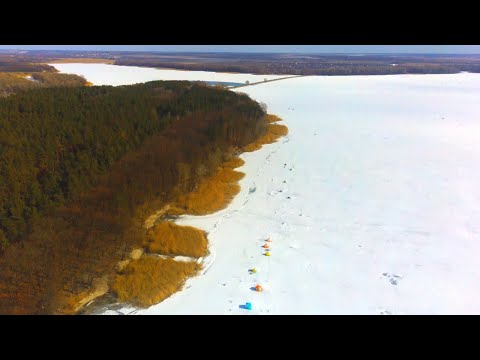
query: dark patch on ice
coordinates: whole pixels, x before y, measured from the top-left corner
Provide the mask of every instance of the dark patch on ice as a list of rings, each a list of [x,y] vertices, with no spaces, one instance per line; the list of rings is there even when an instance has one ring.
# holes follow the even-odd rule
[[[256,291],[256,288],[255,287],[251,287],[250,290],[252,291]]]
[[[256,187],[251,188],[249,190],[249,194],[251,194],[255,192],[256,191]]]
[[[402,276],[395,274],[393,274],[385,272],[386,273],[382,273],[383,276],[387,278],[389,282],[393,285],[397,285],[400,279],[402,279]]]
[[[380,310],[378,313],[381,315],[391,315],[392,313],[390,311],[386,310]]]

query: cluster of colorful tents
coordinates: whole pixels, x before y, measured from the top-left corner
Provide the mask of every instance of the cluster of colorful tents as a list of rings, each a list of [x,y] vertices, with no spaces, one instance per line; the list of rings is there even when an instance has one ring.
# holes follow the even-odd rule
[[[266,242],[262,247],[262,248],[267,251],[264,254],[264,256],[270,256],[270,246],[271,245],[267,244],[272,242],[270,238],[269,238],[264,241]],[[262,292],[263,290],[262,286],[258,284],[255,287],[255,291],[258,292]],[[252,304],[249,302],[248,301],[245,305],[245,309],[250,310],[252,310]],[[256,267],[251,269],[249,269],[249,273],[252,274],[256,273],[257,271]]]

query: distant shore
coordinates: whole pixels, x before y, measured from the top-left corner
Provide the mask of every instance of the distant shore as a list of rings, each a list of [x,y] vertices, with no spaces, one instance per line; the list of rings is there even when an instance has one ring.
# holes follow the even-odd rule
[[[115,60],[111,59],[91,58],[65,58],[61,59],[50,60],[47,62],[51,64],[72,63],[93,63],[108,64],[112,64],[112,66],[115,62]]]

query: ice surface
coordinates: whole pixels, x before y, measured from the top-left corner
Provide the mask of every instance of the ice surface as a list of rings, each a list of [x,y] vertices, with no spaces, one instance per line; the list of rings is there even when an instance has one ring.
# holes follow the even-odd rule
[[[265,77],[269,80],[284,77],[289,75],[259,75],[232,73],[225,74],[221,73],[198,71],[187,71],[128,66],[121,66],[106,64],[67,63],[63,64],[49,64],[64,73],[71,73],[81,75],[91,82],[95,85],[127,85],[156,80],[185,80],[200,81],[223,82],[237,82],[239,83],[264,81]],[[229,80],[224,80],[226,74]]]

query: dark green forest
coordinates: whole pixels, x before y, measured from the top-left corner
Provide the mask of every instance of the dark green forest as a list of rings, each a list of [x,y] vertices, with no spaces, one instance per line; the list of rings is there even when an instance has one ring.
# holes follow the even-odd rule
[[[107,86],[37,89],[0,99],[0,233],[3,253],[0,257],[0,313],[50,313],[55,311],[72,295],[87,290],[95,279],[113,270],[115,262],[122,258],[144,236],[136,219],[139,207],[148,208],[149,202],[168,201],[176,194],[193,189],[201,178],[213,172],[236,148],[246,145],[265,133],[267,125],[262,108],[248,96],[189,82],[171,81],[157,81],[139,85],[114,87]]]

